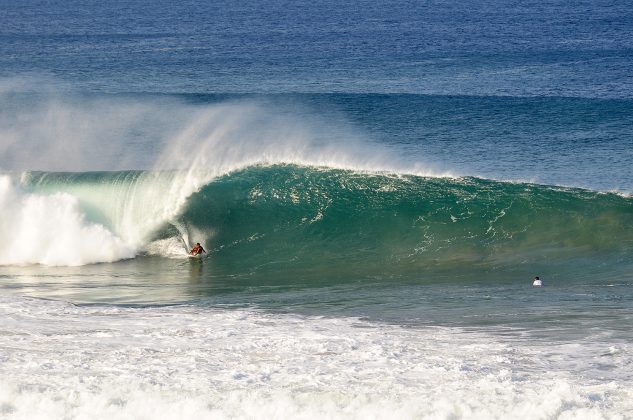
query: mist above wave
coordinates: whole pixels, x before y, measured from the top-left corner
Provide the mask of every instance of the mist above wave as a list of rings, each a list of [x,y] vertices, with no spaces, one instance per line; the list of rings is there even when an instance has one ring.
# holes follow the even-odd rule
[[[4,79],[0,84],[0,171],[90,171],[179,169],[215,176],[256,164],[290,163],[360,170],[402,172],[424,175],[446,174],[446,171],[435,170],[427,163],[405,157],[386,145],[373,141],[368,133],[348,121],[343,115],[330,110],[325,114],[293,98],[239,97],[230,99],[210,98],[199,102],[189,96],[135,95],[89,95],[53,88],[47,80]]]

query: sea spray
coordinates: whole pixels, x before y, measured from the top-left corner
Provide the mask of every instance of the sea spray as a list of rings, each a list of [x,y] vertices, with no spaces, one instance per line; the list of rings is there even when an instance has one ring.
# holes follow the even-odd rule
[[[206,180],[257,165],[292,164],[306,166],[345,169],[358,171],[412,174],[423,176],[452,176],[448,171],[439,172],[432,170],[420,160],[414,161],[405,159],[391,148],[373,142],[363,133],[351,127],[321,120],[308,114],[301,119],[287,115],[279,110],[267,109],[267,104],[254,101],[233,101],[194,109],[186,126],[175,136],[168,141],[153,167],[154,170],[181,170],[197,176],[207,173]]]
[[[239,98],[203,103],[188,100],[184,97],[155,97],[112,95],[99,96],[45,91],[35,93],[0,89],[0,169],[14,172],[35,170],[65,172],[140,170],[174,170],[195,172],[198,178],[202,172],[212,177],[257,164],[289,163],[360,170],[403,172],[421,175],[447,175],[449,171],[433,171],[421,158],[407,159],[388,146],[375,142],[371,135],[339,115],[320,116],[318,111],[305,104],[290,99],[278,102],[257,98]]]

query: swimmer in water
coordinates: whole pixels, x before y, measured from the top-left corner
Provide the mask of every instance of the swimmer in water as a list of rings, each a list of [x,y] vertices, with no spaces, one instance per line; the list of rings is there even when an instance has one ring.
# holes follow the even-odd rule
[[[542,283],[541,279],[537,276],[536,276],[533,281],[533,287],[542,287]]]

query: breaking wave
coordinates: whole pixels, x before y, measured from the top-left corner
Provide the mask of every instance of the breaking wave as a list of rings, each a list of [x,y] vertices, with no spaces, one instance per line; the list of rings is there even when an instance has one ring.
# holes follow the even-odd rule
[[[633,247],[633,199],[615,194],[530,184],[500,182],[475,178],[435,178],[294,165],[255,165],[207,180],[182,171],[145,171],[70,173],[23,172],[19,181],[4,175],[0,180],[0,203],[2,215],[2,237],[15,239],[0,247],[0,264],[22,264],[79,265],[156,254],[166,257],[184,257],[191,242],[199,241],[208,249],[216,266],[235,272],[320,273],[327,276],[342,273],[369,276],[375,273],[410,273],[431,268],[468,270],[478,266],[493,270],[500,267],[565,267],[579,270],[616,262],[623,267],[630,266]]]

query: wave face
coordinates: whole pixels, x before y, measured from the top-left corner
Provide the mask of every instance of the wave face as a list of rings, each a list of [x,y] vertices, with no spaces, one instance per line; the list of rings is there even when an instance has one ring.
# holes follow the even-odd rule
[[[57,261],[60,265],[110,261],[141,253],[183,257],[190,242],[200,241],[210,252],[216,271],[230,273],[259,273],[296,276],[313,274],[325,278],[344,276],[405,275],[435,270],[457,273],[476,270],[493,271],[500,269],[559,270],[564,275],[595,275],[597,270],[609,270],[613,262],[623,269],[630,266],[633,247],[633,199],[619,195],[529,184],[499,182],[474,178],[431,178],[409,175],[392,175],[290,165],[254,166],[213,179],[199,188],[185,187],[180,172],[29,173],[22,176],[22,193],[47,198],[42,207],[62,208],[58,201],[76,199],[68,211],[82,229],[59,232],[42,225],[49,217],[59,221],[59,215],[44,211],[38,217],[23,216],[25,226],[31,223],[51,237],[59,235],[70,243],[105,243],[116,251],[94,258]],[[48,261],[7,259],[5,249],[1,260],[4,264]],[[91,237],[98,230],[100,240]]]
[[[326,170],[292,166],[253,167],[216,180],[191,197],[182,215],[183,222],[199,231],[214,232],[206,240],[220,261],[254,270],[276,270],[282,266],[329,273],[394,274],[425,271],[430,268],[468,270],[480,267],[490,269],[523,265],[533,268],[572,263],[584,267],[593,265],[592,258],[601,259],[600,266],[612,259],[629,261],[633,244],[633,200],[617,195],[525,184],[511,184],[472,178],[460,179],[375,175],[342,170]]]

